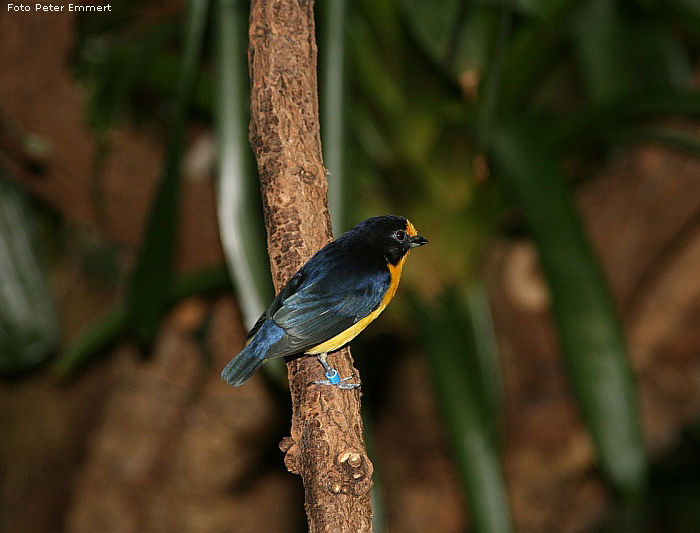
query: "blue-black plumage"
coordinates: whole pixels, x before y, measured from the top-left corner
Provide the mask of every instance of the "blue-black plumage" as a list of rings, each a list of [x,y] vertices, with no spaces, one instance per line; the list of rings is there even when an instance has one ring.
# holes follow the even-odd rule
[[[402,217],[388,215],[367,219],[318,251],[286,284],[249,333],[246,347],[223,369],[222,378],[236,387],[246,381],[267,359],[305,353],[318,355],[330,383],[342,386],[336,372],[326,362],[326,353],[338,349],[351,340],[382,312],[396,292],[403,264],[409,250],[428,243],[426,239],[418,235],[410,221]],[[358,384],[346,384],[343,388],[354,387]]]

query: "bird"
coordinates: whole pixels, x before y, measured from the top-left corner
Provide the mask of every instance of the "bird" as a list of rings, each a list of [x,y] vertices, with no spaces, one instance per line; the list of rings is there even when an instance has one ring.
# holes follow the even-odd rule
[[[353,389],[361,384],[349,382],[350,377],[341,379],[337,371],[327,362],[327,354],[342,347],[354,338],[379,316],[395,295],[401,276],[403,265],[410,250],[428,244],[428,240],[417,233],[410,221],[401,216],[385,215],[368,218],[319,250],[303,265],[281,290],[250,331],[244,349],[228,363],[221,374],[223,380],[234,386],[241,386],[269,359],[305,354],[315,355],[325,371],[325,379],[313,382],[322,385],[334,385],[341,389]]]

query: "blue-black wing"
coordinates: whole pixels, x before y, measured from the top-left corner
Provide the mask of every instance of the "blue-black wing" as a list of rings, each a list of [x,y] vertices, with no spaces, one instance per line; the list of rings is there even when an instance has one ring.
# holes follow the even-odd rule
[[[266,313],[266,318],[271,318],[286,334],[269,349],[266,358],[281,357],[306,351],[338,335],[369,314],[379,306],[392,281],[388,270],[362,275],[337,272],[333,275],[310,276],[303,270],[298,273],[281,292]]]
[[[380,305],[382,293],[370,285],[352,291],[334,292],[330,293],[321,287],[311,285],[286,300],[282,306],[273,316],[273,321],[287,333],[275,346],[275,351],[280,352],[279,356],[302,352],[320,344],[338,335],[369,314]]]

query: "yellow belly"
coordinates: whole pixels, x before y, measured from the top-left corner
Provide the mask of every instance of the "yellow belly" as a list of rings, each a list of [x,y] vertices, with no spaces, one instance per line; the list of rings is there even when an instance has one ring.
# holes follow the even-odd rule
[[[402,267],[408,253],[399,261],[396,266],[389,264],[388,267],[390,271],[391,281],[388,289],[377,308],[368,315],[357,322],[349,328],[332,338],[306,351],[307,354],[317,354],[331,352],[340,348],[349,342],[367,327],[371,322],[375,320],[386,307],[394,296],[398,287],[401,275]]]

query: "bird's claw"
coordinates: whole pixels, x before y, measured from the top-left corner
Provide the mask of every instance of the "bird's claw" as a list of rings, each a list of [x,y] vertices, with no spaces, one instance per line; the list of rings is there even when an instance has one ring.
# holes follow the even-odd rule
[[[317,385],[327,385],[334,386],[340,389],[345,390],[351,390],[360,387],[361,383],[349,383],[346,381],[351,378],[348,377],[336,383],[333,383],[327,379],[325,380],[314,381],[313,383]]]
[[[351,390],[356,388],[360,386],[360,383],[347,383],[351,378],[351,376],[341,379],[335,369],[333,369],[325,374],[327,379],[323,380],[315,381],[312,383],[319,385],[331,385],[343,390]]]

